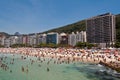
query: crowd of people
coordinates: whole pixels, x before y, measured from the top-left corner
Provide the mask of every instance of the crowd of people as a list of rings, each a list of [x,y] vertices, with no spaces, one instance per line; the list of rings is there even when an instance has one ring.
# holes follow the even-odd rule
[[[75,61],[87,62],[94,63],[98,63],[102,61],[103,62],[108,63],[112,63],[116,64],[117,67],[120,67],[120,50],[118,49],[81,49],[65,48],[0,48],[0,53],[7,54],[5,53],[10,54],[8,53],[13,54],[21,54],[27,56],[31,56],[38,57],[38,59],[39,61],[41,57],[50,57],[51,59],[54,58],[58,59],[59,63],[65,62],[68,63]],[[31,60],[31,64],[33,64],[33,62],[35,61]],[[25,57],[23,56],[20,58],[25,59]],[[24,69],[22,66],[22,71],[24,71]],[[5,69],[8,67],[4,67]],[[48,71],[49,71],[48,67],[47,70]],[[48,63],[46,64],[49,64],[49,60]],[[56,63],[56,62],[57,61],[53,62]],[[3,64],[2,66],[4,66]]]
[[[80,60],[91,62],[91,61],[94,62],[104,61],[105,62],[119,62],[120,60],[120,50],[116,49],[74,49],[68,48],[70,49],[62,48],[0,48],[0,53],[9,53],[18,54],[22,54],[31,56],[44,57],[51,57],[56,58],[54,57],[59,58],[57,57],[61,58],[68,59],[72,61],[73,60],[82,61]]]

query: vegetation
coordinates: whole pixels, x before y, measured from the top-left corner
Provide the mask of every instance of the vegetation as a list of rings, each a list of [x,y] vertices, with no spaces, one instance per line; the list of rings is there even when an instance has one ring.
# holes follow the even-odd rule
[[[86,48],[84,47],[88,48],[97,47],[97,45],[95,44],[93,44],[85,42],[78,42],[75,47],[82,48]]]
[[[0,45],[0,48],[5,47],[2,45]]]
[[[117,42],[120,42],[120,14],[118,15],[116,15],[116,36]]]
[[[44,32],[42,33],[54,32],[63,33],[61,32],[69,33],[79,31],[85,31],[85,20],[84,20],[71,24],[58,28],[50,30]]]
[[[15,48],[20,47],[33,47],[31,45],[23,44],[14,44],[9,47]]]
[[[0,32],[0,35],[6,35],[4,36],[9,37],[10,35],[9,34],[4,32]]]
[[[116,42],[114,45],[114,47],[119,48],[120,48],[120,42]]]
[[[61,32],[69,33],[79,31],[85,31],[86,29],[86,27],[85,20],[84,20],[71,24],[61,27],[54,29],[49,30],[42,33],[54,32],[63,33]],[[118,48],[119,46],[120,48],[120,14],[116,15],[116,42],[114,46]],[[57,44],[40,44],[35,47],[69,47],[69,45],[65,44],[66,45],[61,44],[55,45]],[[89,47],[95,46],[96,45],[85,43],[77,43],[76,45],[77,47],[81,47],[82,48],[86,46]],[[31,45],[19,44],[15,44],[10,47],[31,47]],[[3,34],[9,36],[9,34],[2,32],[0,32],[0,34]],[[4,47],[2,46],[0,46],[0,47]]]
[[[70,45],[66,44],[58,44],[57,47],[66,47],[67,48],[68,47],[72,47]]]
[[[58,28],[46,31],[47,32],[43,32],[43,33],[54,32],[63,33],[61,32],[69,33],[79,31],[85,31],[86,29],[86,27],[85,20],[84,20],[71,24]],[[120,42],[120,14],[116,15],[116,41],[119,42]]]
[[[39,43],[41,44],[37,45],[37,48],[40,48],[43,47],[41,48],[46,47],[51,48],[64,47],[69,47],[69,45],[67,44],[55,44],[51,43],[47,44],[43,43]]]
[[[42,47],[46,47],[48,45],[44,43],[40,43],[40,44],[35,47],[41,48]]]
[[[55,44],[51,43],[47,44],[43,43],[39,43],[41,44],[37,45],[37,48],[43,47],[42,48],[44,47],[55,48],[58,46]]]

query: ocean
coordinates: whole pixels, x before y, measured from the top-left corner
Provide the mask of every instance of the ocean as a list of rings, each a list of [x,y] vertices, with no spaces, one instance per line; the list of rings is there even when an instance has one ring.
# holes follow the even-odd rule
[[[79,62],[71,62],[69,63],[65,62],[60,63],[57,59],[49,58],[45,57],[47,58],[40,57],[40,58],[32,56],[27,56],[19,54],[13,54],[5,53],[7,54],[0,53],[0,80],[120,80],[120,74],[115,71],[98,64],[87,63]]]

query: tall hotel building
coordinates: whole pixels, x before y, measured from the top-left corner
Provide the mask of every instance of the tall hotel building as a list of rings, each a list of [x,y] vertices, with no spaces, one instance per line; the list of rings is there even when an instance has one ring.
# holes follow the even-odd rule
[[[100,45],[100,47],[110,47],[113,43],[114,45],[114,43],[116,39],[116,35],[115,22],[115,16],[110,13],[106,13],[106,14],[99,15],[88,19],[86,21],[86,28],[87,38],[87,42],[92,43],[96,43]]]

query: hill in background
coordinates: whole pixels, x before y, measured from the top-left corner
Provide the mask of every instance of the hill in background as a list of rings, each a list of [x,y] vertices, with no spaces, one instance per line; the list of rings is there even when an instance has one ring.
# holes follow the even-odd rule
[[[10,35],[9,34],[4,32],[0,32],[0,35],[3,35],[9,37]]]
[[[120,14],[116,15],[116,37],[118,42],[120,42]]]
[[[80,31],[85,31],[86,29],[86,27],[85,20],[81,20],[83,21],[79,21],[75,23],[71,24],[61,27],[53,29],[43,32],[42,33],[56,32],[61,33],[63,32],[68,33]],[[118,42],[120,42],[120,14],[116,15],[116,37]],[[0,32],[0,34],[3,34],[8,36],[10,35],[4,32]]]
[[[61,32],[69,33],[79,31],[85,31],[86,29],[86,27],[85,20],[84,20],[71,24],[61,27],[53,29],[43,32],[43,33],[54,32],[63,33]],[[116,16],[116,35],[117,41],[119,41],[120,43],[120,14],[119,14],[117,15]]]
[[[85,25],[85,20],[84,20],[71,24],[61,27],[53,29],[43,32],[43,33],[54,32],[63,33],[61,32],[68,33],[79,31],[85,31],[86,29],[86,25],[85,27],[86,23]]]

